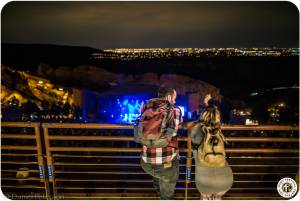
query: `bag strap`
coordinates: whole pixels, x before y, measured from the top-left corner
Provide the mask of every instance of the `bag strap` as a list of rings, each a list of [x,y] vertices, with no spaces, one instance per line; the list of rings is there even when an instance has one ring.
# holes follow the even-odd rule
[[[140,121],[142,116],[147,109],[149,109],[148,104],[148,102],[144,104],[140,115],[133,121],[134,123],[134,125],[138,125]],[[145,105],[145,109],[144,107]]]
[[[163,129],[167,130],[165,129],[167,129],[169,125],[168,126],[168,121],[170,120],[172,113],[173,107],[170,102],[169,104],[168,102],[167,107],[167,113],[163,120],[161,121],[165,123],[165,126],[161,128],[161,133],[165,132],[164,131]]]

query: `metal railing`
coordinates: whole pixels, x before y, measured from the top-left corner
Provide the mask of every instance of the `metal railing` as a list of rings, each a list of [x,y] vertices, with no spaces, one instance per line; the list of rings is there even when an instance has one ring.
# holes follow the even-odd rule
[[[42,149],[42,143],[40,129],[40,123],[14,122],[2,122],[1,125],[1,188],[6,196],[12,199],[34,199],[49,199],[49,189],[45,170],[46,164],[44,163]]]
[[[140,158],[141,146],[133,142],[133,131],[131,125],[97,124],[51,123],[43,123],[42,128],[43,134],[44,158],[47,165],[47,192],[51,192],[51,199],[157,199],[152,184],[151,177],[142,170],[139,163]],[[230,145],[226,149],[228,161],[233,170],[234,178],[234,183],[231,190],[225,195],[223,199],[284,199],[278,195],[276,188],[277,182],[284,177],[294,177],[299,169],[299,128],[287,126],[223,126],[222,129],[226,138]],[[194,168],[191,151],[191,143],[186,130],[180,130],[180,173],[175,193],[176,199],[199,199],[199,193],[196,188],[194,180]],[[10,149],[19,150],[17,145]]]

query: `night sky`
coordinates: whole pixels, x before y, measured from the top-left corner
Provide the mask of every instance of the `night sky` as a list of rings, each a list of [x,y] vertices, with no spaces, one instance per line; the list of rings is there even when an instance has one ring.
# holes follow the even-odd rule
[[[298,47],[299,41],[299,14],[296,6],[288,2],[11,2],[4,7],[1,14],[1,31],[2,42],[17,43],[31,43],[73,45],[86,46],[103,49],[110,48],[120,48],[124,47],[133,48],[168,47],[290,47]]]

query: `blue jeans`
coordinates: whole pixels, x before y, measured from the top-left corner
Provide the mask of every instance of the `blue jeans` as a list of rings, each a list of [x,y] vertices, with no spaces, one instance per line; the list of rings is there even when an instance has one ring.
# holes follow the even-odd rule
[[[172,162],[172,167],[164,168],[164,165],[156,165],[154,166],[149,163],[145,163],[142,158],[141,160],[141,166],[146,173],[150,174],[153,178],[153,185],[156,191],[160,196],[161,201],[162,200],[170,200],[174,199],[174,193],[179,174],[179,163],[178,159],[174,159]]]

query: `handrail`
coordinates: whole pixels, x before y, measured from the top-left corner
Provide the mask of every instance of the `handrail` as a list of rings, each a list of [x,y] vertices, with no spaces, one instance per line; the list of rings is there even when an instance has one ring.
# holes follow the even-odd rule
[[[92,141],[96,140],[103,141],[133,141],[134,139],[133,137],[119,136],[74,136],[64,135],[61,135],[57,136],[48,136],[48,139],[53,140],[75,140]],[[225,139],[229,142],[299,142],[299,138],[288,138],[276,137],[272,138],[260,137],[225,137]],[[180,138],[180,141],[186,141],[189,139],[187,138]]]
[[[111,124],[105,124],[87,123],[43,123],[42,127],[43,126],[45,128],[72,128],[89,129],[131,129],[134,127],[131,125]]]
[[[79,152],[83,151],[94,152],[122,152],[126,153],[133,152],[141,152],[142,148],[108,148],[88,147],[73,147],[69,146],[71,147],[48,147],[49,151],[70,151]],[[257,148],[239,148],[233,149],[227,148],[229,149],[225,149],[225,152],[232,153],[241,153],[239,152],[248,153],[297,153],[300,151],[297,149],[285,149]],[[186,152],[189,150],[183,148],[178,150],[180,150],[180,152]]]
[[[40,123],[38,122],[1,122],[1,127],[31,127],[29,128],[38,127],[39,129]]]
[[[31,135],[23,134],[1,134],[1,138],[7,138],[22,139],[35,139],[35,136]]]
[[[59,166],[75,166],[73,165],[82,166],[108,166],[112,167],[114,166],[118,166],[123,167],[121,166],[132,167],[138,167],[141,165],[138,163],[107,163],[103,164],[95,163],[77,163],[59,162],[55,162],[52,164]],[[272,166],[280,167],[296,167],[299,165],[293,165],[275,164],[258,164],[260,165],[254,164],[232,164],[229,166],[234,167],[274,167]],[[183,165],[178,165],[181,167],[186,167],[186,165],[182,164]],[[191,165],[194,166],[196,165]]]
[[[111,175],[118,174],[123,175],[121,174],[128,175],[146,175],[148,174],[144,172],[140,172],[134,171],[135,172],[121,171],[83,171],[77,171],[57,170],[54,172],[58,173],[67,174],[84,174],[82,173],[91,174],[96,174]],[[262,172],[233,172],[233,175],[282,175],[282,172]],[[296,173],[292,172],[286,172],[283,174],[288,174],[293,175]],[[180,175],[186,175],[186,172],[179,172]],[[191,172],[191,175],[193,175],[196,173]]]
[[[272,125],[262,125],[258,126],[248,125],[225,125],[221,126],[221,129],[224,130],[240,131],[243,130],[260,130],[264,131],[266,130],[283,131],[295,131],[299,130],[299,126],[290,126]]]
[[[141,157],[139,156],[102,156],[96,155],[98,156],[88,155],[81,155],[63,154],[59,154],[53,153],[52,156],[57,158],[61,157],[68,158],[101,158],[120,159],[122,158],[131,159],[133,158],[138,159]],[[299,157],[291,156],[293,157],[286,156],[288,157],[284,157],[276,156],[278,157],[266,156],[255,156],[257,157],[251,156],[245,156],[239,157],[235,156],[229,156],[226,158],[233,159],[254,159],[252,158],[259,159],[299,159]],[[186,158],[186,156],[182,156],[181,154],[180,158]]]
[[[86,182],[92,181],[99,182],[120,182],[124,181],[130,183],[150,183],[153,181],[150,179],[147,180],[141,179],[132,180],[134,179],[127,180],[119,179],[75,179],[69,178],[65,179],[61,178],[57,178],[56,181],[64,181],[69,182],[67,181]],[[265,181],[257,180],[243,180],[239,181],[233,181],[236,183],[247,183],[247,182],[251,183],[263,182],[267,183],[274,182],[279,182],[276,180],[263,180]],[[185,179],[180,179],[176,182],[182,183],[186,183]],[[195,181],[190,181],[191,183],[195,183]],[[10,179],[14,179],[16,178],[12,178]]]
[[[34,146],[17,146],[7,145],[3,145],[2,144],[1,149],[6,150],[30,150],[35,151],[36,149],[36,147]]]
[[[132,129],[133,127],[132,125],[128,124],[106,124],[86,123],[43,123],[43,127],[52,128],[70,128],[91,129]],[[291,126],[271,125],[258,126],[246,125],[222,125],[221,128],[223,130],[238,130],[236,131],[243,130],[270,130],[287,131],[285,130],[294,131],[299,130],[299,126]]]

